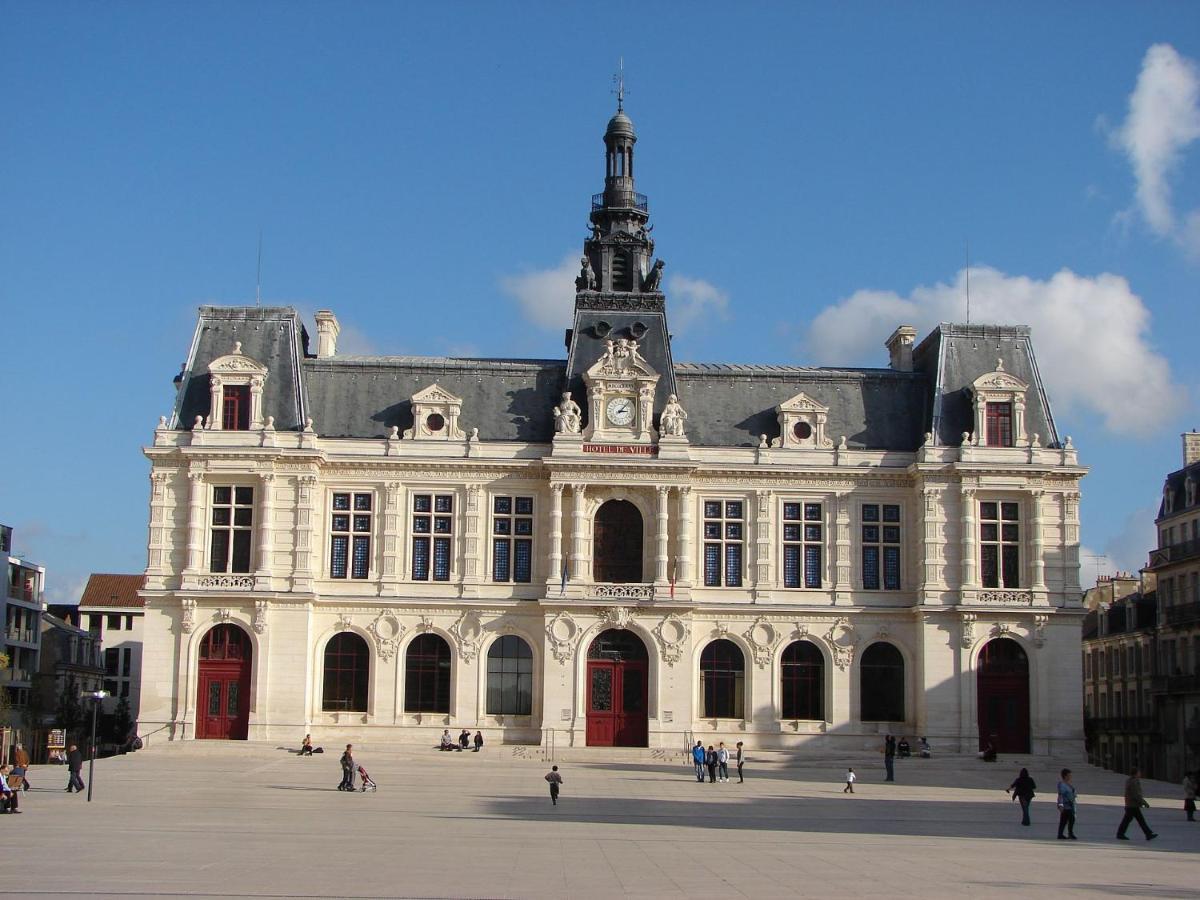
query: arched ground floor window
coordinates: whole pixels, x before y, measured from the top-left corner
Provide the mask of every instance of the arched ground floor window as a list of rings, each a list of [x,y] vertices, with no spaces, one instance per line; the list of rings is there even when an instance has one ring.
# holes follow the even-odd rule
[[[824,659],[819,648],[810,641],[795,641],[785,649],[781,659],[781,718],[796,720],[822,720],[824,716]]]
[[[450,713],[451,655],[447,642],[439,635],[427,633],[419,636],[410,643],[406,653],[405,676],[405,713]]]
[[[701,718],[744,718],[744,656],[740,648],[729,639],[719,639],[708,644],[702,652],[700,666]]]
[[[860,663],[860,720],[870,722],[901,722],[905,720],[905,669],[903,657],[895,646],[887,642],[878,642],[869,646],[862,655]]]
[[[532,716],[533,682],[533,655],[530,647],[523,639],[514,635],[504,635],[492,643],[487,655],[487,680],[486,713],[490,715],[507,715]]]
[[[324,675],[322,699],[322,710],[327,711],[344,711],[367,712],[367,704],[370,664],[369,650],[366,641],[360,636],[352,632],[342,632],[329,639],[324,654]]]

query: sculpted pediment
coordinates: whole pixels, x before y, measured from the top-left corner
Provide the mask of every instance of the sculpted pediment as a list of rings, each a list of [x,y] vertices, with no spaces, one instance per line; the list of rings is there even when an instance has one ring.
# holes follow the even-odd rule
[[[452,394],[435,383],[412,395],[411,401],[414,405],[426,403],[431,404],[462,404],[462,399]]]
[[[781,413],[806,412],[815,412],[828,413],[828,408],[802,392],[778,405],[777,411]]]
[[[615,341],[611,340],[606,341],[606,350],[594,364],[586,371],[585,378],[610,380],[616,378],[657,378],[658,374],[639,353],[637,340],[622,338]]]
[[[997,359],[997,367],[995,371],[986,373],[975,380],[972,386],[977,391],[1004,391],[1017,393],[1026,391],[1029,386],[1027,382],[1005,371],[1002,359]]]
[[[236,342],[232,353],[218,357],[212,361],[208,367],[210,374],[237,375],[266,375],[268,371],[267,367],[241,352],[242,342]]]

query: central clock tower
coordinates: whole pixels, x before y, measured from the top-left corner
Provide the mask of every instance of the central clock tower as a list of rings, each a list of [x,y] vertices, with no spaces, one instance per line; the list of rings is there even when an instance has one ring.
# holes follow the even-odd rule
[[[676,389],[662,285],[663,261],[655,259],[647,196],[634,190],[634,147],[637,140],[633,124],[623,109],[623,98],[618,94],[618,108],[604,132],[605,168],[604,192],[592,196],[587,236],[584,241],[576,292],[573,326],[567,333],[568,356],[565,388],[580,407],[584,418],[582,437],[595,443],[652,443],[656,432],[656,416]]]

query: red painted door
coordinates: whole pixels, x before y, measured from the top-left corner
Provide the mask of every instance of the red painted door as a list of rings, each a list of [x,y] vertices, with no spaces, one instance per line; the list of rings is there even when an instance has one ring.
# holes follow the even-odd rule
[[[1012,639],[1000,638],[989,642],[981,652],[978,665],[977,686],[978,720],[980,749],[992,744],[999,753],[1028,753],[1030,749],[1030,713],[1028,660],[1022,648]]]
[[[196,737],[202,739],[246,740],[248,734],[249,694],[251,663],[250,643],[246,633],[236,626],[224,624],[213,629],[205,636],[200,648],[196,728]]]
[[[644,747],[647,743],[648,731],[647,708],[648,693],[646,661],[631,661],[589,660],[587,675],[587,745],[592,746],[615,746]]]

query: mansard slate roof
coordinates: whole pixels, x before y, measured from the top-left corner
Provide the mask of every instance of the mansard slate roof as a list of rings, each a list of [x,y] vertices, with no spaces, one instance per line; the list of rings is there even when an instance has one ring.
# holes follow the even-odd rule
[[[1197,484],[1196,496],[1193,506],[1200,506],[1200,462],[1195,462],[1169,474],[1164,482],[1164,494],[1158,509],[1156,520],[1180,513],[1190,508],[1187,504],[1186,482],[1189,477]],[[1165,501],[1169,494],[1172,500],[1171,513],[1167,513]]]
[[[478,427],[481,440],[547,443],[553,438],[552,410],[567,381],[567,360],[336,356],[322,360],[308,355],[308,333],[293,307],[203,307],[176,405],[176,427],[190,428],[196,416],[209,414],[208,364],[241,341],[243,353],[269,367],[263,402],[263,416],[273,416],[278,430],[299,430],[310,415],[317,433],[329,437],[383,438],[394,424],[402,430],[413,426],[409,397],[434,382],[463,399],[461,425],[466,432]],[[829,409],[826,433],[836,442],[844,434],[850,447],[912,451],[921,445],[925,431],[935,430],[940,444],[957,447],[963,431],[974,431],[969,388],[975,379],[994,370],[998,357],[1007,371],[1031,384],[1026,400],[1026,431],[1039,433],[1043,446],[1055,446],[1059,440],[1037,370],[1028,327],[956,325],[942,323],[914,351],[914,372],[899,372],[889,369],[680,363],[674,366],[675,390],[688,413],[687,432],[693,446],[756,447],[760,435],[779,436],[775,407],[802,391]],[[593,361],[574,360],[575,372]],[[576,384],[576,401],[584,400]]]

